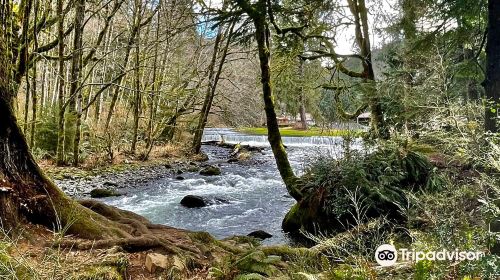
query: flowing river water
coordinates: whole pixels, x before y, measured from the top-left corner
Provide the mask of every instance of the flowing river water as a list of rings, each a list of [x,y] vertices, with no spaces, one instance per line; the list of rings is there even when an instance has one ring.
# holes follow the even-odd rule
[[[281,229],[281,220],[294,203],[293,199],[288,195],[276,167],[266,136],[257,136],[241,134],[231,129],[206,129],[202,141],[219,141],[223,139],[226,143],[237,143],[264,147],[261,153],[257,152],[249,162],[227,163],[231,150],[211,145],[203,145],[202,151],[209,156],[208,164],[219,166],[222,172],[219,176],[202,176],[195,172],[181,174],[186,179],[164,178],[151,181],[140,187],[131,189],[123,196],[104,199],[106,203],[143,215],[155,223],[196,231],[207,231],[217,238],[223,238],[235,235],[245,235],[256,230],[263,230],[273,235],[265,244],[273,244],[288,243],[288,239]],[[338,137],[283,137],[290,161],[295,171],[300,174],[309,160],[320,155],[326,154],[336,157],[341,155],[343,138]],[[201,208],[185,208],[179,204],[180,200],[188,194],[212,198],[221,198],[230,202]]]

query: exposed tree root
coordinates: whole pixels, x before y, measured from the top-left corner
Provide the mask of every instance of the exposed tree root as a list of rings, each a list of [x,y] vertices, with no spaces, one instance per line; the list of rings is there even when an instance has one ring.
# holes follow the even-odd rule
[[[109,238],[89,240],[64,240],[58,243],[57,246],[67,247],[71,247],[79,250],[102,249],[118,246],[128,252],[133,252],[142,251],[150,249],[157,249],[169,254],[187,254],[197,258],[202,257],[202,250],[196,246],[189,236],[187,231],[162,225],[153,224],[143,217],[132,212],[116,208],[94,200],[84,200],[79,202],[87,208],[104,217],[114,224],[121,225],[118,231],[125,228],[130,237],[117,236],[116,238]]]

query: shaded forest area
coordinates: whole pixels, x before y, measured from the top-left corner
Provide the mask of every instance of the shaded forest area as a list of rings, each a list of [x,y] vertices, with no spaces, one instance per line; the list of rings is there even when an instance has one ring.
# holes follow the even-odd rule
[[[500,142],[499,137],[500,71],[500,4],[496,1],[448,0],[356,0],[334,1],[226,0],[214,2],[182,0],[55,0],[0,0],[0,217],[2,233],[0,244],[0,276],[9,279],[464,279],[497,279],[500,272]],[[277,169],[288,194],[295,204],[283,218],[282,230],[298,243],[266,246],[254,237],[238,236],[217,240],[208,233],[191,231],[155,224],[135,213],[92,200],[77,200],[64,193],[38,166],[41,162],[48,173],[63,166],[90,169],[131,161],[148,161],[153,157],[179,161],[206,160],[201,147],[205,127],[231,127],[253,132],[263,126]],[[289,159],[289,147],[283,144],[281,119],[291,117],[304,136],[342,136],[342,157],[323,154],[304,164],[303,173],[295,171]],[[390,267],[378,266],[374,254],[381,243],[423,252],[445,249],[483,252],[485,256],[479,260],[457,260],[453,262],[427,260],[400,262]],[[368,116],[367,129],[352,131],[341,125],[358,121],[361,115]],[[229,145],[235,155],[241,152],[240,144]],[[357,141],[362,141],[362,149],[355,149]]]

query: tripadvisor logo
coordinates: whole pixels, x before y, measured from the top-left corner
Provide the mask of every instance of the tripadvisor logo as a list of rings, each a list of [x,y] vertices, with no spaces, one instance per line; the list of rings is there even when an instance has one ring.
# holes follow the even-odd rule
[[[397,252],[396,248],[392,245],[388,244],[383,244],[378,247],[375,253],[375,258],[378,264],[382,266],[391,266],[395,264],[397,260]]]
[[[485,255],[484,252],[478,251],[459,251],[458,249],[451,251],[445,249],[438,251],[429,251],[425,252],[421,251],[416,251],[405,249],[399,249],[399,255],[401,261],[412,261],[417,262],[423,260],[429,260],[433,261],[435,260],[442,261],[446,260],[451,261],[463,261],[467,260],[472,261],[481,259]],[[375,252],[375,259],[379,265],[384,266],[391,266],[395,264],[398,259],[398,251],[393,245],[387,244],[383,244],[378,247]]]

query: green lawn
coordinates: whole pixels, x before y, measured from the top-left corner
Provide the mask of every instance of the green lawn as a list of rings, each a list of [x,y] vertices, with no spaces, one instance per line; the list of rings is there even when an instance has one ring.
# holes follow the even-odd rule
[[[345,136],[350,133],[355,136],[359,136],[361,132],[360,131],[338,130],[337,129],[331,130],[323,130],[319,128],[315,127],[311,128],[307,130],[301,130],[288,127],[283,127],[285,128],[280,128],[280,132],[282,136],[304,137],[317,136]],[[267,135],[267,128],[263,127],[250,127],[252,128],[246,127],[248,128],[241,128],[237,131],[244,133],[254,135]]]

